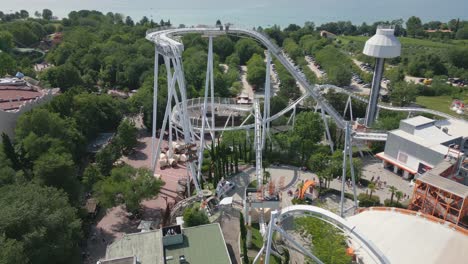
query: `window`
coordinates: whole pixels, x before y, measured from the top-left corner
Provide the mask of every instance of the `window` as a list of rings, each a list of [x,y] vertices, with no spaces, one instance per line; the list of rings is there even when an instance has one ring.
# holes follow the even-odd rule
[[[399,152],[398,157],[398,161],[402,163],[406,164],[408,157],[409,156],[405,153]]]

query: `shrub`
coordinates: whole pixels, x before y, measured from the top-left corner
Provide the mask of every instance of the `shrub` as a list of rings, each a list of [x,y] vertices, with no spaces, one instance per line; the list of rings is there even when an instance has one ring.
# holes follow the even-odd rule
[[[390,199],[385,199],[384,202],[384,206],[389,207],[404,208],[406,208],[402,203],[395,201],[394,200],[392,204],[390,201]]]
[[[368,194],[362,193],[358,195],[359,205],[361,207],[368,207],[377,206],[381,205],[379,196],[375,195],[372,195],[370,198]]]

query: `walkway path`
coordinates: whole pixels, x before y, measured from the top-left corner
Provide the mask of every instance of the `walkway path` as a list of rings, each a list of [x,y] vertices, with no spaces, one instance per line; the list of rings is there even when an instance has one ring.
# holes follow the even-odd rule
[[[251,100],[252,99],[254,98],[254,94],[253,87],[248,83],[247,78],[247,66],[243,65],[241,67],[241,80],[243,88],[241,94],[247,94]]]

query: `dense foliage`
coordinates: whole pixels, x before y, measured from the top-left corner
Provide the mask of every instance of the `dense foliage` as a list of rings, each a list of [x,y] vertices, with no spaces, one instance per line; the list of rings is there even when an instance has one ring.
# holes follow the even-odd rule
[[[311,248],[313,254],[325,263],[347,264],[351,262],[351,256],[346,254],[347,245],[346,240],[346,236],[337,228],[319,219],[312,217],[301,217],[296,219],[295,220],[295,224],[298,229],[305,232],[313,237]]]

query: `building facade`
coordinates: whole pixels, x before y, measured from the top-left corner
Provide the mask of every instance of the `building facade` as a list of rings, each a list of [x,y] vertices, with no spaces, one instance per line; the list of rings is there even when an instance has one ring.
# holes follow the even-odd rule
[[[399,129],[393,130],[389,132],[384,152],[379,153],[375,156],[383,161],[383,166],[408,179],[418,176],[433,168],[448,156],[455,158],[464,155],[468,149],[468,144],[467,140],[468,136],[468,123],[460,120],[447,120],[437,121],[421,116],[415,117],[400,121]]]

